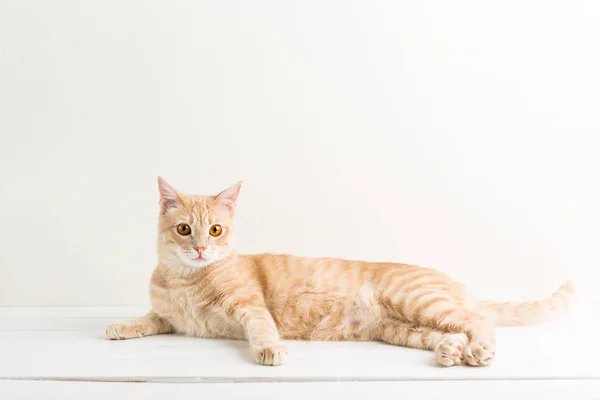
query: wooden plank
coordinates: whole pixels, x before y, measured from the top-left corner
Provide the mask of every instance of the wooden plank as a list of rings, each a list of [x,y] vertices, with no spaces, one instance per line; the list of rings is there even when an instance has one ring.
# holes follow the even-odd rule
[[[286,342],[291,357],[289,363],[280,367],[266,367],[255,365],[251,358],[247,343],[241,341],[209,340],[166,335],[123,341],[109,341],[104,339],[104,330],[107,323],[113,320],[111,315],[122,316],[123,321],[139,310],[97,309],[60,310],[43,308],[38,310],[29,309],[23,315],[15,310],[0,309],[0,378],[100,379],[113,381],[138,380],[153,382],[243,382],[274,381],[279,382],[449,380],[600,378],[600,370],[595,363],[600,357],[600,347],[591,345],[589,338],[590,332],[598,331],[595,320],[589,318],[561,321],[541,326],[524,328],[503,328],[498,330],[498,357],[494,365],[488,368],[474,368],[464,367],[442,368],[433,366],[431,352],[396,347],[378,343],[324,342]]]
[[[5,400],[56,399],[56,400],[83,399],[89,400],[114,398],[119,399],[176,399],[183,398],[220,399],[255,399],[284,398],[288,400],[313,399],[343,399],[347,400],[368,399],[417,399],[422,400],[437,399],[470,399],[503,400],[512,398],[516,399],[573,400],[596,400],[600,398],[600,380],[570,380],[568,381],[482,381],[390,382],[284,383],[275,384],[263,383],[199,384],[156,384],[81,382],[0,381],[0,397]]]

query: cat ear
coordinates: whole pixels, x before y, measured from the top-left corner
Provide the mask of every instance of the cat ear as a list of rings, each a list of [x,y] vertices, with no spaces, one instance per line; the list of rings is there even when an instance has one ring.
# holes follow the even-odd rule
[[[158,183],[160,195],[160,201],[161,213],[164,213],[170,209],[179,207],[181,203],[181,195],[163,178],[159,176],[158,179]]]
[[[232,213],[234,212],[238,195],[242,185],[242,181],[240,181],[226,189],[220,193],[215,197],[215,201],[221,206],[225,207]]]

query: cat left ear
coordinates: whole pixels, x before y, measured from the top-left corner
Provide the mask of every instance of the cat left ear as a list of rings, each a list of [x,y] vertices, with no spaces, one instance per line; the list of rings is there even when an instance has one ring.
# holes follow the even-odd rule
[[[164,215],[170,209],[179,207],[181,203],[181,195],[163,178],[159,176],[158,179],[158,183],[160,195],[160,199],[161,211]]]
[[[220,205],[228,209],[232,213],[234,212],[237,198],[241,189],[242,181],[240,181],[226,189],[220,193],[215,197],[215,201]]]

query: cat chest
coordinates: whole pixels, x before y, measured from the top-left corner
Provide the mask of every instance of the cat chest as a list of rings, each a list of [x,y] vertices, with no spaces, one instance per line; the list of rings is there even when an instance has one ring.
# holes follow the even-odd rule
[[[188,336],[201,337],[215,337],[239,339],[244,339],[243,329],[240,324],[235,320],[222,308],[211,305],[204,299],[197,297],[193,291],[180,289],[161,289],[163,290],[153,291],[152,299],[153,309],[158,315],[165,319],[174,327],[177,332]]]

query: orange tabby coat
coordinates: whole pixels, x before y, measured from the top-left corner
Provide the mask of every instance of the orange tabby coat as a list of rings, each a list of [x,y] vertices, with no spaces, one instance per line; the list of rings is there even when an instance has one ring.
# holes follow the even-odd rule
[[[539,322],[566,310],[572,289],[572,283],[566,282],[550,297],[541,301],[517,304],[484,302],[470,297],[463,286],[439,271],[405,264],[351,261],[332,258],[314,259],[283,255],[241,255],[234,252],[234,210],[241,182],[214,196],[185,195],[175,190],[163,179],[159,177],[159,189],[161,194],[158,239],[158,263],[151,280],[152,311],[148,315],[125,324],[112,324],[105,330],[109,339],[126,339],[164,333],[178,333],[200,337],[247,339],[257,362],[266,365],[280,365],[288,355],[280,339],[382,341],[395,345],[434,350],[437,363],[447,366],[463,363],[474,366],[487,365],[493,360],[495,341],[493,329],[495,325],[523,325]]]

